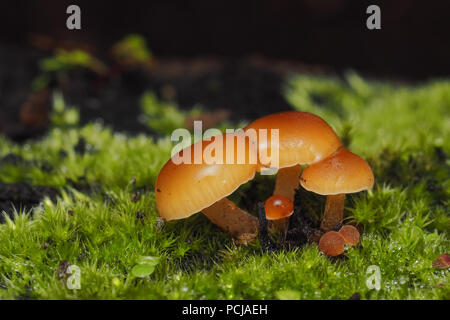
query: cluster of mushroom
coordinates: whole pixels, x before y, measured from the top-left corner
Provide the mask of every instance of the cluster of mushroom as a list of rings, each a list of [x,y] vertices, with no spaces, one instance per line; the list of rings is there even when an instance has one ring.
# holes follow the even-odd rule
[[[337,256],[341,254],[345,251],[345,245],[351,246],[355,246],[358,244],[360,236],[359,232],[354,226],[348,225],[342,226],[338,232],[334,231],[329,231],[324,234],[320,239],[319,244],[319,249],[325,254],[331,256]]]
[[[181,219],[201,211],[208,219],[244,244],[255,239],[258,233],[258,219],[237,206],[225,197],[231,194],[241,185],[254,178],[255,174],[273,166],[269,163],[264,163],[259,159],[260,154],[270,154],[276,148],[278,153],[277,176],[273,196],[266,201],[265,207],[269,232],[276,234],[284,239],[290,218],[294,210],[292,202],[299,183],[305,189],[327,197],[321,228],[324,232],[330,231],[342,223],[345,198],[345,194],[357,192],[372,188],[374,181],[372,170],[365,160],[345,148],[332,128],[321,118],[312,113],[291,111],[274,114],[258,119],[247,126],[244,130],[254,129],[257,134],[256,141],[249,141],[249,150],[256,153],[258,160],[255,165],[250,162],[227,164],[224,160],[223,164],[176,164],[169,160],[158,175],[155,188],[157,206],[159,214],[167,220]],[[260,129],[271,130],[278,129],[278,140],[272,142],[270,135],[265,139],[259,140]],[[212,141],[200,141],[180,152],[192,152],[197,146],[205,150]],[[302,165],[308,166],[301,172]],[[227,150],[223,152],[225,158]]]

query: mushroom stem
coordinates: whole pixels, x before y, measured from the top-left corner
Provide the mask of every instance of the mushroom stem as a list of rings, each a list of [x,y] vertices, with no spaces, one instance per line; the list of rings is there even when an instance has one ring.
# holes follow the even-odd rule
[[[289,218],[291,217],[287,217],[283,218],[274,220],[268,220],[267,229],[269,236],[277,243],[282,243],[285,241],[287,232],[289,225]]]
[[[257,238],[258,232],[258,219],[245,211],[236,206],[233,202],[226,198],[223,198],[209,207],[202,210],[202,212],[210,221],[229,234],[236,238],[239,243],[246,244],[251,242]]]
[[[335,195],[327,195],[326,205],[321,225],[321,229],[325,231],[329,231],[333,229],[337,225],[343,221],[343,214],[345,199],[345,194],[337,194]]]
[[[282,195],[287,197],[293,202],[295,195],[295,190],[298,186],[301,169],[301,165],[295,165],[293,166],[279,169],[278,171],[273,195]],[[282,242],[284,242],[289,225],[289,217],[275,220],[268,220],[268,223],[267,227],[269,235]]]
[[[292,201],[294,200],[295,190],[298,186],[301,167],[300,165],[295,165],[293,166],[279,169],[277,175],[275,186],[273,194],[276,195],[282,195],[288,197]]]

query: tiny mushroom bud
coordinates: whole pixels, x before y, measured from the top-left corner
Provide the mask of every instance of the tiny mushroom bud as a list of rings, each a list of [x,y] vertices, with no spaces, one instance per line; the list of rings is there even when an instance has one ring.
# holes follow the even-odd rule
[[[285,196],[279,195],[274,195],[266,200],[265,205],[266,218],[268,221],[268,230],[269,234],[278,239],[284,241],[286,234],[289,222],[289,217],[293,214],[294,210],[293,202],[289,198]]]
[[[177,156],[189,153],[188,163],[173,161],[174,157],[165,164],[158,175],[155,187],[156,202],[158,211],[161,217],[168,221],[178,219],[183,219],[201,211],[209,220],[228,233],[244,243],[250,242],[257,237],[258,229],[258,219],[237,207],[234,203],[226,198],[240,186],[253,178],[256,171],[256,161],[251,161],[250,157],[255,153],[247,139],[245,159],[241,162],[237,161],[237,134],[224,134],[212,138],[210,141],[200,141],[180,151]],[[213,141],[222,142],[218,144],[215,153],[219,153],[218,147],[224,152],[212,162],[204,160],[206,150],[213,150]],[[200,149],[202,157],[200,162],[194,160],[195,151]],[[227,136],[234,142],[231,147],[227,141]],[[227,158],[227,152],[233,156]]]
[[[345,241],[342,235],[339,233],[335,231],[329,231],[322,236],[319,242],[319,248],[325,255],[332,256],[337,256],[343,253],[345,249]]]
[[[351,246],[354,246],[359,243],[360,235],[358,229],[351,225],[344,225],[339,231],[339,232],[343,237],[346,243]]]
[[[450,267],[450,255],[448,254],[443,254],[431,263],[434,268],[441,269],[446,269]]]
[[[321,229],[325,231],[331,230],[340,223],[342,223],[345,198],[345,193],[353,193],[369,189],[371,189],[374,183],[374,178],[373,173],[368,163],[363,159],[357,155],[348,151],[345,147],[341,147],[334,153],[321,161],[308,166],[302,173],[300,180],[302,186],[307,190],[327,196],[326,206],[321,225]]]

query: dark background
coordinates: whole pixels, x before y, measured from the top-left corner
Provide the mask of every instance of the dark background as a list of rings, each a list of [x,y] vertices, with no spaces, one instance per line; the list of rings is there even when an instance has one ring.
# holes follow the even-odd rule
[[[203,0],[193,1],[156,0],[146,1],[66,1],[35,0],[31,1],[0,1],[0,39],[3,44],[26,45],[31,33],[45,34],[61,40],[70,40],[93,45],[100,53],[123,36],[132,32],[144,35],[156,56],[176,56],[189,57],[203,55],[216,55],[224,57],[239,57],[252,54],[260,54],[266,57],[296,60],[306,63],[331,66],[337,70],[352,68],[364,73],[382,76],[394,76],[411,79],[421,79],[437,76],[446,76],[450,74],[450,5],[450,1],[399,0],[381,1],[347,0],[284,0],[222,1]],[[65,11],[69,4],[78,4],[82,11],[82,31],[68,31],[65,26],[67,15]],[[379,4],[382,14],[382,30],[369,31],[366,27],[366,7],[371,4]]]

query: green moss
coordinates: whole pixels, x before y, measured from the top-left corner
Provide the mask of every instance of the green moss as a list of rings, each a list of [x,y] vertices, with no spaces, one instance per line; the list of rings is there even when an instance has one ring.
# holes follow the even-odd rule
[[[153,58],[153,54],[149,49],[146,42],[145,38],[136,34],[132,34],[127,36],[121,40],[113,46],[112,51],[116,58],[121,59],[128,60],[126,61],[141,64],[146,64],[151,62]]]
[[[32,86],[34,90],[39,90],[48,87],[50,80],[56,76],[60,76],[63,74],[75,69],[85,69],[100,74],[104,74],[107,70],[106,65],[88,52],[79,49],[67,50],[59,49],[53,56],[43,59],[40,63],[40,68],[42,72],[38,77],[34,79]]]
[[[81,127],[64,116],[65,108],[56,107],[52,129],[44,140],[18,145],[0,137],[0,157],[10,154],[19,155],[28,161],[0,166],[0,181],[5,182],[23,182],[56,187],[62,196],[55,202],[46,199],[31,212],[20,212],[0,226],[0,298],[136,299],[347,299],[358,291],[363,299],[450,299],[449,271],[434,269],[430,263],[440,255],[450,251],[449,184],[450,82],[436,81],[416,88],[395,86],[387,83],[371,83],[351,73],[344,82],[328,78],[294,77],[287,86],[287,97],[296,109],[310,111],[320,115],[337,129],[351,149],[367,158],[374,170],[377,183],[372,191],[348,196],[345,219],[359,223],[364,229],[359,247],[348,249],[346,258],[333,261],[320,254],[316,245],[309,245],[299,249],[264,253],[258,243],[249,247],[238,246],[200,214],[185,220],[168,223],[162,227],[155,206],[153,187],[158,171],[169,157],[172,144],[168,139],[156,140],[144,135],[131,138],[94,123]],[[251,211],[253,202],[264,200],[273,184],[273,177],[258,177],[254,182],[243,186],[233,198]],[[81,269],[81,290],[69,290],[57,270],[62,260]],[[366,269],[372,265],[380,266],[382,288],[378,291],[366,286]],[[314,199],[304,191],[301,198],[308,204]],[[314,205],[307,205],[308,210],[316,210]]]
[[[381,150],[385,148],[392,151],[401,152],[403,156],[408,156],[410,150],[423,150],[435,146],[443,148],[448,151],[450,147],[450,140],[444,138],[450,136],[450,81],[434,81],[420,87],[408,87],[395,85],[387,83],[371,83],[350,72],[345,81],[335,80],[327,78],[318,78],[302,76],[293,77],[286,87],[287,98],[297,110],[312,112],[322,117],[337,130],[339,136],[347,138],[349,147],[356,152],[366,155],[379,155]]]
[[[169,135],[178,128],[184,128],[187,114],[179,109],[174,103],[159,101],[154,93],[147,92],[142,95],[140,103],[143,113],[141,120],[145,123],[154,131],[162,134]]]

